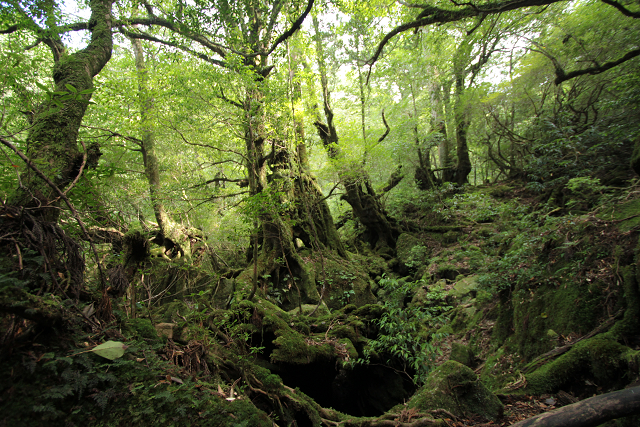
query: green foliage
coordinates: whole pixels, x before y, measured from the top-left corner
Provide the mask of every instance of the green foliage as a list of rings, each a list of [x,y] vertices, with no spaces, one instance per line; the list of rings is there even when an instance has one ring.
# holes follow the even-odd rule
[[[384,311],[381,317],[373,321],[379,328],[379,335],[374,339],[369,341],[364,350],[364,356],[355,363],[371,363],[372,357],[376,355],[391,365],[399,361],[403,370],[413,373],[414,382],[419,384],[424,382],[429,371],[433,368],[435,358],[442,353],[436,342],[447,335],[443,333],[432,332],[441,321],[437,317],[452,308],[444,303],[444,294],[438,290],[427,293],[427,299],[433,301],[433,305],[420,307],[405,306],[404,300],[420,286],[424,286],[424,282],[420,281],[415,283],[399,281],[385,276],[381,279],[379,284],[387,293],[387,298],[384,303]]]

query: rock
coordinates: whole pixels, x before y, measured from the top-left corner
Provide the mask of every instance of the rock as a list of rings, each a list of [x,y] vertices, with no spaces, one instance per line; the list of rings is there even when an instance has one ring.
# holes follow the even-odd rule
[[[158,336],[173,339],[174,335],[174,329],[177,325],[173,323],[159,323],[155,325],[155,326]]]
[[[302,316],[310,316],[315,310],[314,317],[318,317],[326,315],[330,313],[330,312],[326,304],[322,303],[316,310],[317,304],[302,304]],[[299,308],[295,308],[287,312],[290,314],[296,316],[300,314]]]
[[[478,287],[477,279],[477,275],[471,275],[458,280],[455,284],[453,288],[449,293],[451,295],[459,299],[463,299],[463,298],[468,296],[475,297]]]
[[[477,376],[471,369],[456,361],[449,360],[438,367],[431,373],[422,387],[409,401],[407,405],[410,409],[414,408],[421,412],[427,412],[438,409],[444,409],[459,417],[464,417],[472,413],[480,415],[493,421],[503,415],[503,406],[499,399],[494,395],[479,381]]]
[[[475,356],[473,352],[468,346],[459,343],[453,342],[451,349],[450,360],[456,361],[468,367],[473,367],[474,363]]]

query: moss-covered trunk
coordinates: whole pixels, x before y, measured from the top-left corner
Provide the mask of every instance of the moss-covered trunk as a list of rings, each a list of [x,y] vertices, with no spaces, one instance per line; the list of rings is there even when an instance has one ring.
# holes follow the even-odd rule
[[[464,81],[464,75],[457,73],[456,78],[456,85],[455,128],[457,162],[453,179],[456,184],[461,185],[468,182],[468,176],[472,169],[472,165],[470,159],[467,138],[467,133],[469,126],[469,119],[465,108],[463,104],[463,98],[465,90]]]
[[[110,59],[112,51],[112,19],[111,14],[112,0],[90,0],[91,13],[90,24],[91,38],[87,47],[74,53],[69,54],[58,35],[48,35],[45,41],[52,51],[55,63],[52,71],[55,89],[52,99],[42,104],[35,114],[27,139],[27,155],[52,182],[61,189],[65,188],[77,177],[83,162],[83,157],[78,147],[78,132],[93,91],[93,79],[102,69]],[[31,171],[26,171],[21,178],[22,185],[14,195],[11,201],[15,205],[45,207],[54,203],[58,194]],[[43,212],[47,219],[57,219],[58,209],[49,209]]]
[[[295,151],[290,144],[280,141],[270,141],[271,152],[266,154],[262,87],[263,79],[257,75],[255,89],[248,92],[245,102],[245,139],[249,188],[251,196],[249,211],[256,219],[257,230],[252,239],[251,266],[237,279],[241,283],[253,285],[252,296],[259,284],[274,286],[290,291],[288,301],[296,305],[318,301],[320,297],[313,275],[299,253],[299,244],[311,249],[339,255],[346,258],[347,254],[338,236],[329,208],[319,187],[310,171],[303,139],[299,136]],[[298,134],[302,126],[296,126]]]

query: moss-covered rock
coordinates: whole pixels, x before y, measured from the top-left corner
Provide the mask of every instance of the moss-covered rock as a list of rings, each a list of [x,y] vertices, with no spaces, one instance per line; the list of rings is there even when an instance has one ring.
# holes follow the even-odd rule
[[[441,365],[429,375],[424,385],[410,400],[406,405],[410,408],[414,408],[422,412],[426,412],[436,409],[444,409],[457,416],[467,416],[472,413],[480,415],[488,419],[494,420],[502,416],[503,406],[499,399],[488,390],[478,379],[475,373],[469,368],[458,362],[450,360]]]
[[[330,312],[326,304],[301,304],[302,313],[300,313],[300,307],[288,311],[289,314],[295,316],[302,314],[304,316],[311,316],[313,313],[313,317],[319,317],[324,316],[329,314]]]
[[[596,337],[576,343],[570,350],[551,362],[545,364],[526,376],[527,382],[526,392],[534,394],[552,393],[573,383],[578,383],[588,381],[604,389],[615,389],[620,388],[630,381],[627,375],[629,371],[629,348],[615,341],[597,336]]]
[[[460,343],[454,342],[451,346],[450,360],[456,361],[468,367],[473,367],[475,359],[475,356],[473,352],[469,347],[465,345]]]
[[[449,292],[449,294],[458,299],[461,300],[469,296],[474,297],[478,290],[477,275],[469,275],[471,276],[464,277],[456,281],[453,288]]]
[[[396,245],[396,252],[398,260],[402,265],[408,268],[417,268],[422,265],[423,265],[430,253],[430,252],[420,239],[408,233],[403,233],[398,238]]]

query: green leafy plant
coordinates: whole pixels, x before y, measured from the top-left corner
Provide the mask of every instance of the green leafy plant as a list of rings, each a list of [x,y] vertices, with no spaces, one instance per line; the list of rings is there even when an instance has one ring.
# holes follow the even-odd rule
[[[387,363],[392,364],[396,361],[400,363],[403,370],[412,372],[414,382],[419,384],[424,382],[428,373],[432,368],[436,357],[442,353],[434,343],[447,335],[430,331],[441,322],[437,317],[452,308],[444,303],[444,293],[437,291],[429,292],[426,297],[431,303],[428,307],[405,306],[404,299],[418,288],[425,285],[423,281],[413,282],[401,282],[383,275],[379,284],[388,293],[389,297],[384,304],[385,311],[382,316],[374,321],[378,326],[380,331],[376,339],[370,341],[364,351],[364,357],[357,360],[356,363],[369,364],[374,355],[387,358]]]

